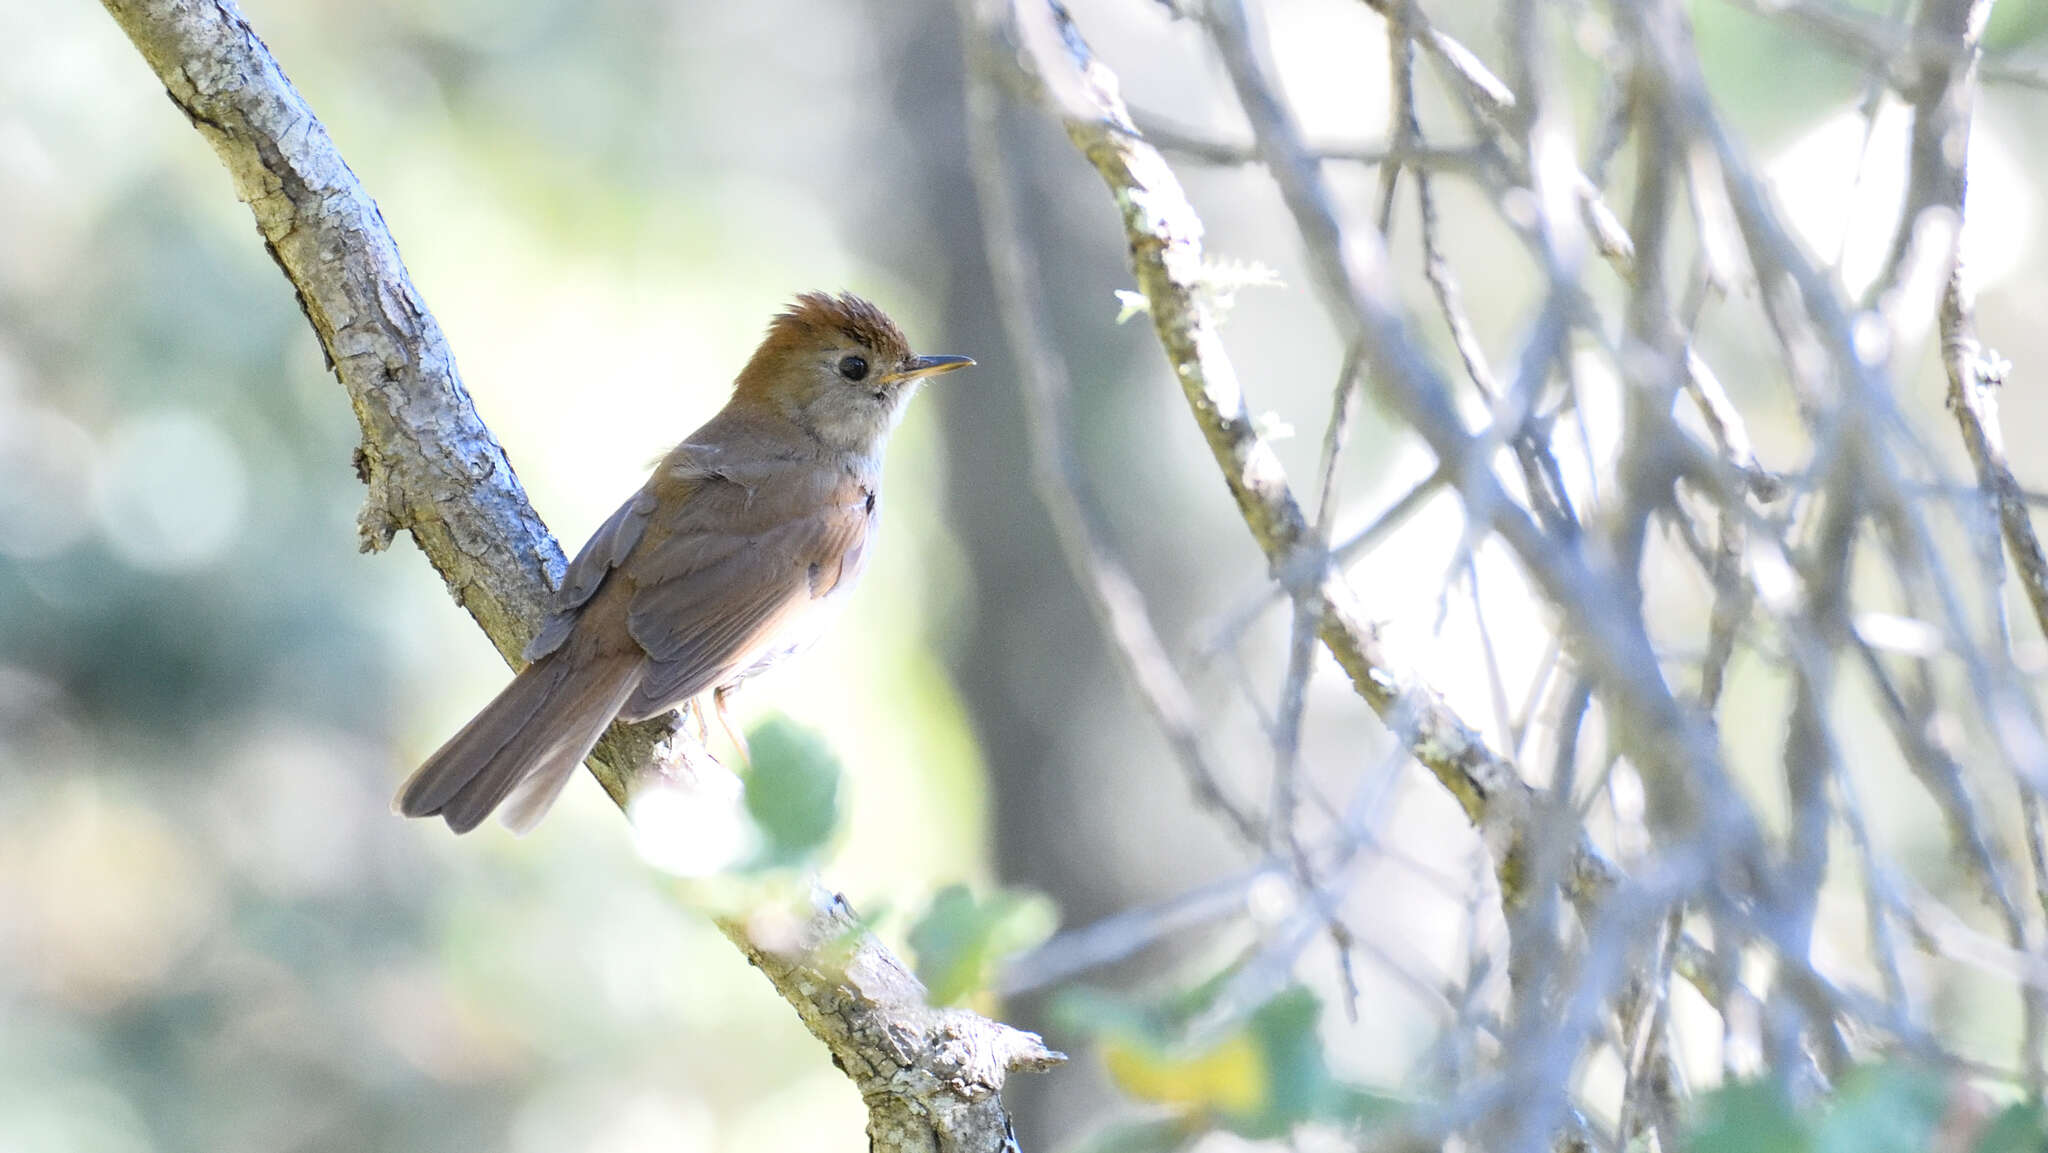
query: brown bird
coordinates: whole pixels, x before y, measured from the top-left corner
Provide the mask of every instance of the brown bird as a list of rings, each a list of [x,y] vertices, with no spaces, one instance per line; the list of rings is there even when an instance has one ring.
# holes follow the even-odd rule
[[[539,821],[612,720],[648,720],[711,691],[723,713],[724,693],[816,639],[829,603],[843,599],[862,570],[878,524],[882,452],[889,434],[923,379],[975,363],[964,356],[915,356],[897,325],[875,305],[849,294],[809,293],[775,318],[721,411],[663,458],[648,481],[602,525],[567,568],[551,617],[524,653],[531,665],[405,781],[395,804],[406,817],[441,816],[456,833],[468,832],[509,799],[502,821],[518,833]]]

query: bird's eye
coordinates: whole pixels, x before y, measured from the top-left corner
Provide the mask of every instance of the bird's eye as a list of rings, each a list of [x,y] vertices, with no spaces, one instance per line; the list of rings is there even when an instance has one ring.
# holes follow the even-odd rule
[[[837,367],[840,374],[847,380],[857,382],[862,380],[867,376],[869,369],[868,362],[864,358],[857,355],[849,355],[840,360]]]

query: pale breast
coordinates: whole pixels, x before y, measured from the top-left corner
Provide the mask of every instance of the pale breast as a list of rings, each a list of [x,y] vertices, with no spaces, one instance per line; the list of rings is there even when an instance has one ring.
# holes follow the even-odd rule
[[[735,673],[722,683],[728,687],[764,672],[784,660],[812,647],[827,631],[843,609],[876,544],[879,527],[879,482],[855,475],[849,478],[851,483],[836,487],[832,499],[850,515],[859,515],[866,524],[856,543],[843,554],[835,571],[823,563],[813,563],[805,574],[812,598],[772,638],[734,663]]]

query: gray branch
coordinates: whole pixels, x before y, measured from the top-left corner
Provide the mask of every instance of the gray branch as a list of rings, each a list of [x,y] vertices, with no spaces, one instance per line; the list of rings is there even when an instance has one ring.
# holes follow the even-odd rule
[[[445,338],[410,280],[380,213],[319,122],[231,0],[104,0],[106,7],[161,79],[171,100],[215,149],[255,217],[266,247],[291,284],[363,427],[355,464],[370,493],[359,523],[364,550],[380,550],[405,530],[507,660],[516,664],[562,571],[564,553],[530,504],[502,449],[469,402]],[[789,944],[761,942],[741,916],[721,920],[720,927],[764,973],[855,1082],[868,1106],[870,1147],[882,1151],[996,1151],[1018,1147],[999,1094],[1010,1071],[1043,1069],[1063,1059],[1033,1035],[964,1011],[934,1009],[914,975],[834,897],[825,895]],[[592,771],[618,804],[651,782],[722,771],[670,718],[612,729],[592,757]]]
[[[1132,126],[1107,67],[1094,58],[1062,10],[1051,6],[991,4],[979,7],[977,33],[1007,47],[1008,80],[1050,106],[1117,199],[1139,286],[1144,292],[1163,349],[1247,526],[1284,587],[1301,589],[1319,637],[1365,701],[1399,734],[1405,747],[1456,799],[1489,848],[1503,897],[1510,910],[1529,896],[1528,844],[1536,834],[1537,797],[1510,759],[1495,749],[1433,689],[1389,653],[1312,531],[1273,449],[1253,426],[1201,285],[1204,260],[1201,223],[1162,157]],[[1583,912],[1596,907],[1621,882],[1621,873],[1581,834],[1572,847],[1564,891]]]
[[[1160,154],[1134,130],[1106,67],[1093,57],[1062,9],[1035,5],[983,7],[981,33],[1009,46],[1010,80],[1040,96],[1060,115],[1067,133],[1107,183],[1119,206],[1134,268],[1161,344],[1242,517],[1282,585],[1299,592],[1319,636],[1364,700],[1385,719],[1401,718],[1409,749],[1455,797],[1486,840],[1510,903],[1520,899],[1518,848],[1531,804],[1531,790],[1509,764],[1435,692],[1391,659],[1331,563],[1330,553],[1316,539],[1276,453],[1255,428],[1202,286],[1204,259],[1201,222]]]
[[[2048,740],[2008,646],[1976,641],[1969,595],[1997,591],[1954,574],[1915,495],[1946,470],[1903,410],[1899,317],[1935,303],[1908,273],[1952,255],[1983,0],[1926,0],[1918,24],[1881,23],[1826,0],[1763,7],[1865,65],[1870,85],[1896,87],[1916,108],[1911,190],[1881,291],[1858,308],[1794,239],[1706,87],[1683,4],[1613,3],[1613,43],[1581,54],[1616,77],[1591,161],[1579,161],[1550,67],[1562,45],[1539,0],[1505,3],[1510,83],[1428,22],[1413,0],[1362,0],[1391,24],[1397,109],[1384,147],[1317,148],[1305,139],[1264,49],[1256,4],[1226,0],[1174,8],[1201,23],[1252,131],[1250,144],[1138,127],[1108,66],[1093,54],[1058,0],[976,0],[975,15],[1022,97],[1055,116],[1116,200],[1133,271],[1169,367],[1273,580],[1229,614],[1213,647],[1232,649],[1267,605],[1288,598],[1396,739],[1456,797],[1490,852],[1504,902],[1514,1014],[1501,1026],[1497,1076],[1454,1076],[1440,1116],[1410,1118],[1414,1133],[1469,1131],[1485,1146],[1528,1150],[1672,1141],[1684,1091],[1669,1045],[1668,979],[1689,981],[1721,1012],[1727,1053],[1757,1054],[1793,1087],[1824,1089],[1849,1066],[1888,1048],[2041,1085],[2045,1003],[2018,959],[2036,952],[2041,931],[2016,899],[2016,870],[1963,775],[2010,767],[2026,807],[2027,854],[2048,894]],[[1201,222],[1162,151],[1210,164],[1260,164],[1273,181],[1317,296],[1386,408],[1436,456],[1436,471],[1362,535],[1332,550],[1257,427],[1220,334]],[[1459,494],[1468,523],[1450,572],[1465,573],[1474,542],[1494,538],[1519,560],[1527,587],[1557,613],[1551,649],[1507,744],[1494,746],[1385,650],[1340,562],[1445,488]],[[1863,821],[1841,699],[1873,686],[1907,763],[1930,784],[2004,920],[2004,941],[1973,932],[1942,903],[1906,899],[1914,891]],[[1520,353],[1496,380],[1435,242],[1428,177],[1477,185],[1543,273]],[[1953,282],[1941,315],[1954,413],[2030,604],[2048,622],[2048,565],[1999,439],[1994,401],[2004,366],[1977,342],[1962,281]],[[1734,289],[1760,302],[1811,443],[1797,472],[1766,465],[1747,434],[1745,414],[1694,345],[1703,313]],[[1989,1069],[1916,1019],[1901,943],[1923,956],[1976,959],[2017,984],[2026,1009],[2020,1073]],[[1779,771],[1791,802],[1792,831],[1773,832],[1729,771],[1740,751],[1718,729],[1757,722],[1727,705],[1724,684],[1737,655],[1783,673],[1795,692]],[[1419,183],[1423,272],[1490,424],[1476,427],[1413,321],[1384,236],[1386,194],[1403,166]],[[1836,828],[1856,845],[1882,998],[1823,973],[1810,946]],[[1646,585],[1689,557],[1715,591],[1703,655],[1670,643],[1671,623],[1644,613]],[[1623,384],[1623,423],[1612,481],[1602,479],[1579,407],[1576,349],[1598,350]],[[1428,53],[1478,142],[1452,154],[1428,149],[1404,71],[1414,50]],[[1580,1109],[1579,1062],[1605,1047],[1627,1070],[1623,1119],[1606,1133]],[[1949,753],[1938,671],[1958,668],[1993,763]],[[1328,169],[1359,162],[1382,164],[1380,229],[1349,219]],[[1559,752],[1547,791],[1532,789],[1516,764],[1541,699]],[[1638,143],[1630,224],[1606,209],[1608,163],[1631,137]],[[1903,597],[1897,606],[1861,595],[1854,560],[1870,552],[1889,560]],[[1270,991],[1300,954],[1267,946],[1229,980]],[[1569,415],[1585,444],[1585,477],[1569,487],[1549,448]],[[1587,789],[1576,788],[1580,725],[1597,733],[1608,764]],[[1315,906],[1348,883],[1348,854],[1323,870],[1302,915],[1346,924]],[[1861,634],[1895,616],[1909,685]],[[1597,254],[1627,290],[1622,325],[1595,286]],[[1777,958],[1777,977],[1743,985],[1740,960],[1754,949]],[[1267,821],[1286,838],[1300,815],[1277,801]],[[1590,808],[1605,799],[1614,833],[1589,834]],[[1681,297],[1673,253],[1697,250]],[[1508,712],[1491,653],[1483,650],[1498,712]],[[1274,796],[1284,798],[1292,760],[1278,759]],[[1515,451],[1523,485],[1506,475],[1502,449]],[[1696,664],[1696,693],[1672,675]]]

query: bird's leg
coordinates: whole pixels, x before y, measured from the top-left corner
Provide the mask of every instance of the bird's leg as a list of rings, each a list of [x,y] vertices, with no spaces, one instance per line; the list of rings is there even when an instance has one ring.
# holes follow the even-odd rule
[[[698,745],[708,745],[709,734],[708,725],[708,717],[702,696],[690,700],[688,707],[688,711],[695,724],[696,738]]]
[[[722,728],[737,750],[744,765],[751,770],[751,757],[749,747],[743,733],[734,723],[729,706],[729,699],[738,686],[728,685],[715,689],[711,695]]]

